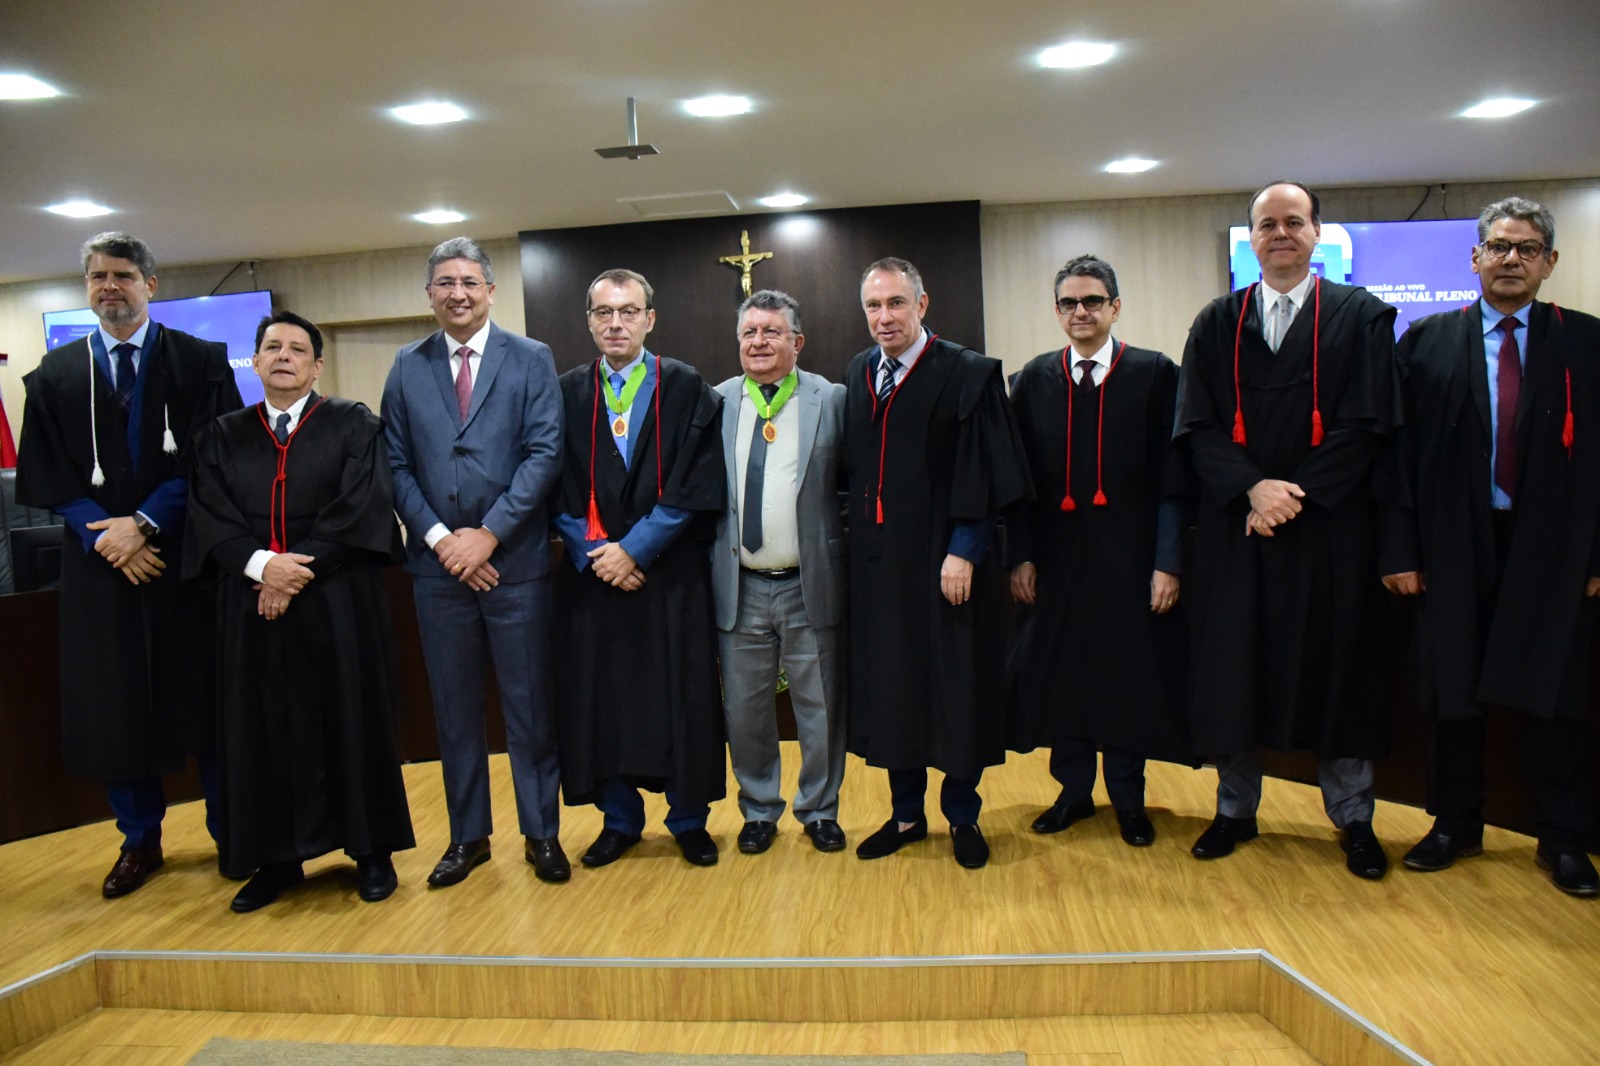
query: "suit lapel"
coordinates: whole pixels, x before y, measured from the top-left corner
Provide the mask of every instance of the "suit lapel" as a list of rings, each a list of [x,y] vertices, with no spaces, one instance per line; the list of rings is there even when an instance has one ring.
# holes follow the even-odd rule
[[[441,330],[435,332],[429,343],[427,359],[449,417],[458,432],[463,428],[450,369],[449,347],[446,334]]]
[[[722,432],[725,460],[725,470],[734,475],[727,478],[729,501],[736,506],[737,502],[736,450],[738,421],[740,408],[740,396],[743,391],[743,377],[730,380],[723,386],[722,393],[724,404],[722,423]]]
[[[507,358],[509,346],[506,335],[497,327],[492,326],[485,350],[481,355],[478,376],[474,381],[472,395],[466,424],[470,424],[477,415],[483,404],[497,373]]]
[[[1548,332],[1549,322],[1548,306],[1535,303],[1530,309],[1527,339],[1527,351],[1523,353],[1523,372],[1515,423],[1519,444],[1519,455],[1526,455],[1526,435],[1549,354]]]
[[[1463,314],[1465,335],[1463,349],[1467,368],[1469,389],[1486,439],[1493,440],[1493,425],[1490,407],[1481,308],[1481,304],[1475,303]]]
[[[807,376],[801,376],[800,381],[803,400],[796,411],[800,424],[798,443],[799,450],[796,483],[797,487],[804,484],[807,470],[820,422],[821,412],[817,385]]]

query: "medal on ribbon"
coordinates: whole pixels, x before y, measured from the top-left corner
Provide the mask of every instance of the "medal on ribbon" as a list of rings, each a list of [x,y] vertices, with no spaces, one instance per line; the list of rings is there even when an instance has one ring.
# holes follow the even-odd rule
[[[606,405],[615,416],[610,429],[615,437],[623,437],[627,434],[629,426],[628,415],[646,374],[646,363],[642,361],[628,374],[619,397],[614,390],[608,376],[601,375],[602,388],[605,396]]]
[[[761,432],[764,439],[769,445],[777,440],[777,431],[773,421],[795,391],[798,383],[798,370],[792,370],[780,383],[770,405],[765,399],[758,384],[748,377],[745,378],[745,388],[757,413],[764,421]]]

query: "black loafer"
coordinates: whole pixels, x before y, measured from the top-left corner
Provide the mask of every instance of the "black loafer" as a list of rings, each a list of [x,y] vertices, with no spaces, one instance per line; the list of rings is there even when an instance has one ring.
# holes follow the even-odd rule
[[[429,884],[436,887],[445,887],[455,885],[466,879],[472,869],[489,860],[491,856],[489,840],[485,838],[462,843],[452,842],[427,878]]]
[[[927,836],[927,824],[925,819],[919,819],[909,828],[902,831],[896,818],[891,817],[883,826],[860,843],[855,851],[859,859],[874,859],[889,856],[907,844],[922,840]]]
[[[759,854],[769,850],[778,832],[777,823],[761,820],[746,821],[737,838],[737,846],[739,851],[746,854]]]
[[[1144,810],[1117,811],[1116,815],[1122,840],[1131,847],[1145,847],[1151,845],[1155,838],[1155,829]]]
[[[1581,851],[1561,852],[1540,843],[1536,851],[1536,862],[1539,867],[1550,872],[1552,881],[1558,889],[1572,896],[1587,898],[1600,896],[1600,878],[1587,854]]]
[[[990,855],[990,849],[977,824],[950,826],[955,859],[960,866],[970,869],[981,868],[986,865]]]
[[[1373,831],[1371,821],[1358,821],[1346,825],[1340,832],[1340,847],[1345,853],[1347,870],[1359,877],[1369,880],[1381,880],[1388,871],[1389,861]]]
[[[818,819],[804,825],[804,831],[817,851],[824,852],[834,852],[843,850],[846,845],[846,836],[836,821],[829,819]]]
[[[583,865],[593,868],[607,865],[617,860],[630,848],[639,842],[640,836],[632,836],[606,827],[580,859]]]
[[[1063,831],[1076,822],[1093,816],[1096,809],[1091,799],[1068,802],[1059,801],[1043,812],[1032,822],[1030,827],[1033,832],[1041,834],[1053,834]]]
[[[540,880],[551,883],[560,883],[568,881],[571,875],[571,869],[569,861],[557,837],[535,838],[525,838],[525,858],[528,863],[534,866],[536,875]]]
[[[367,902],[377,902],[386,899],[394,893],[398,886],[397,875],[390,856],[357,858],[357,893],[360,899]]]
[[[1237,844],[1254,839],[1259,834],[1256,818],[1238,819],[1218,814],[1210,825],[1195,842],[1191,849],[1193,856],[1202,859],[1212,859],[1230,855]]]
[[[715,865],[718,860],[718,849],[715,842],[704,828],[695,828],[676,834],[674,838],[685,860],[694,865],[704,867]]]
[[[262,908],[274,902],[285,889],[304,880],[302,865],[297,862],[265,865],[240,889],[231,902],[231,910],[237,913],[248,913]]]
[[[1444,870],[1451,866],[1457,858],[1476,856],[1482,854],[1481,830],[1473,835],[1445,832],[1436,824],[1425,836],[1403,856],[1402,863],[1409,869],[1422,872],[1430,872]]]

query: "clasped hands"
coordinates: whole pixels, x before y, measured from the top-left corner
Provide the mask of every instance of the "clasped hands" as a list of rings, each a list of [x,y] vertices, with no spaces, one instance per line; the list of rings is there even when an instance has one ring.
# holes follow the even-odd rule
[[[1275,479],[1262,479],[1249,489],[1247,495],[1252,507],[1245,520],[1245,535],[1257,534],[1266,537],[1275,536],[1274,529],[1290,521],[1302,511],[1305,492],[1301,487],[1291,482]]]
[[[159,557],[159,549],[151,545],[144,534],[140,532],[134,517],[128,516],[98,520],[88,523],[85,528],[102,531],[94,544],[94,550],[135,585],[146,583],[160,576],[166,565]]]
[[[646,580],[644,572],[636,563],[629,553],[617,542],[608,542],[588,552],[587,556],[591,561],[591,568],[597,578],[625,591],[634,591],[642,587]]]
[[[498,537],[485,527],[464,527],[444,536],[436,542],[434,549],[441,563],[450,574],[477,591],[483,592],[497,586],[499,578],[498,570],[487,561],[499,543]]]

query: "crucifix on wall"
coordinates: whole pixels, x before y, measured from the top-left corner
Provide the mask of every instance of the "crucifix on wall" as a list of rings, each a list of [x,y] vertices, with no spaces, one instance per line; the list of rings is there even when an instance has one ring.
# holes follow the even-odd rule
[[[742,254],[719,257],[718,261],[740,269],[741,273],[741,285],[743,293],[747,298],[751,293],[751,269],[756,262],[774,257],[772,252],[751,253],[748,230],[741,230],[740,244]]]

